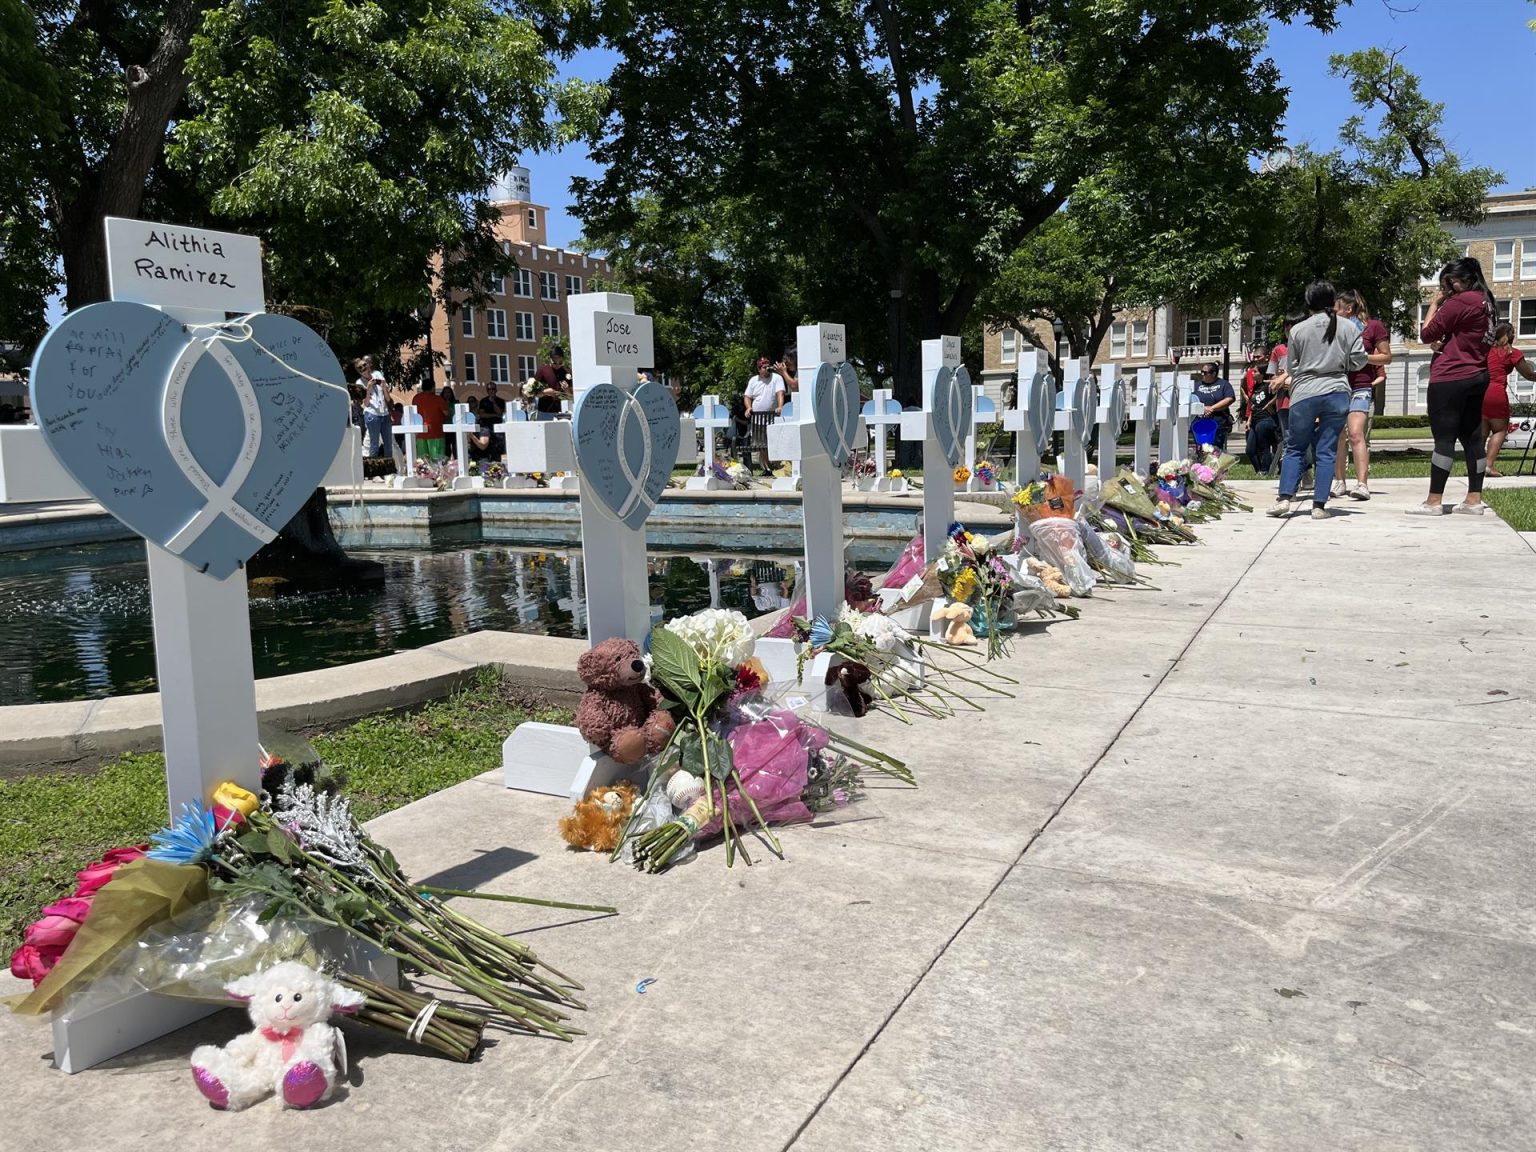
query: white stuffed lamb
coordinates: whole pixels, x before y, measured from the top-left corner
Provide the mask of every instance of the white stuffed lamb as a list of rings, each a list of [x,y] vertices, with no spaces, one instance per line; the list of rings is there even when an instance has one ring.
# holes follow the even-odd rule
[[[336,1079],[339,1033],[327,1021],[331,1012],[355,1012],[367,998],[300,963],[289,960],[225,985],[230,996],[248,1002],[248,1012],[257,1030],[238,1036],[223,1047],[202,1044],[190,1056],[196,1085],[214,1108],[239,1111],[276,1092],[286,1107],[306,1109],[330,1097]]]

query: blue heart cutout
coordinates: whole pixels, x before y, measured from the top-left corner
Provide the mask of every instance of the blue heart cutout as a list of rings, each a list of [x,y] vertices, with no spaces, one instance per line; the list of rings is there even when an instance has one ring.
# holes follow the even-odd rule
[[[53,454],[87,492],[130,529],[218,579],[227,578],[290,520],[325,476],[349,417],[345,380],[334,354],[317,333],[292,318],[262,313],[249,318],[250,340],[224,328],[230,339],[212,338],[211,330],[189,331],[181,322],[156,309],[124,300],[89,305],[66,315],[47,335],[34,356],[30,389],[34,415]],[[334,384],[326,388],[299,373]]]
[[[1056,387],[1049,371],[1043,370],[1033,376],[1030,383],[1028,419],[1033,435],[1036,455],[1043,458],[1049,454],[1053,440],[1056,403]]]
[[[972,397],[970,376],[964,365],[954,368],[940,368],[935,378],[932,394],[932,412],[934,432],[946,461],[951,468],[958,466],[964,456],[964,447],[972,426]]]
[[[599,383],[578,395],[571,419],[577,462],[584,488],[596,497],[608,513],[631,529],[640,529],[668,483],[678,455],[680,440],[679,412],[668,388],[649,380],[630,392],[610,383]]]
[[[817,436],[827,454],[835,465],[842,467],[851,459],[858,433],[861,413],[856,372],[846,362],[836,367],[825,363],[819,364],[811,382],[810,403]]]

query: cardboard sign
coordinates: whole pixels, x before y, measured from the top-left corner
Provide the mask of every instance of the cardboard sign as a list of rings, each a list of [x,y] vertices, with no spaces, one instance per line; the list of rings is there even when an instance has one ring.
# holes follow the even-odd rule
[[[132,219],[109,217],[105,219],[109,282],[112,298],[161,306],[245,314],[259,312],[265,308],[260,240],[251,236],[159,224]]]

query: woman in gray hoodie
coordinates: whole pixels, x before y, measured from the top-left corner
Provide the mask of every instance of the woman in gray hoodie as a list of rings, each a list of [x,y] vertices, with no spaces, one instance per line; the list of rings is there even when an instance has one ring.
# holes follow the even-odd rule
[[[1347,420],[1350,398],[1349,372],[1361,369],[1368,361],[1360,330],[1352,323],[1341,323],[1334,311],[1336,294],[1332,283],[1319,280],[1308,287],[1304,297],[1310,316],[1293,327],[1288,345],[1288,365],[1291,389],[1290,417],[1277,501],[1266,514],[1283,518],[1292,512],[1309,447],[1316,458],[1312,519],[1326,519],[1329,514],[1326,508],[1339,438]]]

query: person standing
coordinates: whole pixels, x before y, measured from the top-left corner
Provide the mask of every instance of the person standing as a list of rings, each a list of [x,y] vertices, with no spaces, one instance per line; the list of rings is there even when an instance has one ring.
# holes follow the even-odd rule
[[[1260,370],[1256,370],[1256,375],[1248,395],[1248,426],[1246,436],[1246,450],[1250,465],[1257,474],[1270,475],[1274,465],[1276,449],[1280,442],[1280,433],[1277,408],[1278,398],[1269,382]]]
[[[1464,448],[1467,470],[1467,496],[1453,511],[1481,516],[1484,511],[1481,494],[1486,464],[1481,431],[1483,403],[1489,382],[1488,359],[1496,317],[1494,299],[1484,280],[1480,264],[1475,258],[1464,257],[1449,263],[1441,270],[1439,293],[1430,305],[1419,335],[1424,343],[1441,342],[1441,352],[1431,361],[1427,408],[1434,443],[1428,494],[1423,504],[1407,509],[1408,514],[1438,516],[1444,512],[1443,495],[1454,461],[1457,442]]]
[[[1316,454],[1312,519],[1327,519],[1329,488],[1338,441],[1348,413],[1350,388],[1348,373],[1364,366],[1366,356],[1360,330],[1334,313],[1336,294],[1331,282],[1316,281],[1307,288],[1305,298],[1310,317],[1293,327],[1288,342],[1288,368],[1290,380],[1290,417],[1277,501],[1266,514],[1284,518],[1291,512],[1305,467],[1308,450]]]
[[[1514,329],[1508,322],[1500,322],[1493,330],[1494,343],[1487,358],[1489,381],[1482,407],[1482,433],[1486,439],[1487,477],[1498,477],[1502,475],[1497,469],[1498,457],[1508,433],[1511,412],[1507,386],[1509,371],[1514,370],[1528,380],[1536,380],[1536,371],[1520,350],[1513,347]]]
[[[785,400],[785,384],[783,378],[775,372],[772,364],[765,356],[757,361],[757,373],[749,378],[744,389],[743,408],[751,423],[753,445],[765,475],[772,472],[767,449],[767,429],[781,414]]]
[[[423,459],[435,461],[444,460],[446,453],[444,426],[448,419],[448,406],[436,391],[435,380],[429,375],[423,379],[421,390],[412,398],[412,405],[420,415],[424,428],[422,432],[417,434],[417,452]]]
[[[545,421],[560,418],[562,401],[571,401],[573,397],[573,384],[571,374],[565,363],[563,350],[557,347],[550,350],[547,361],[536,369],[534,379],[543,386],[537,397],[536,407],[538,420]]]
[[[1376,382],[1385,377],[1385,368],[1392,360],[1389,335],[1383,323],[1371,315],[1363,295],[1351,288],[1338,293],[1335,312],[1360,328],[1368,360],[1367,366],[1350,374],[1350,405],[1345,432],[1337,448],[1332,496],[1339,497],[1346,495],[1357,500],[1370,500],[1368,478],[1370,449],[1368,435],[1369,419],[1374,406]],[[1353,490],[1347,486],[1345,447],[1346,441],[1352,451],[1357,481]]]
[[[364,402],[364,422],[367,435],[367,455],[372,458],[387,459],[394,453],[391,445],[391,401],[384,373],[376,369],[370,371],[368,388]]]
[[[1203,364],[1194,390],[1204,407],[1202,416],[1217,421],[1217,428],[1212,442],[1218,452],[1225,452],[1234,419],[1233,407],[1236,401],[1236,395],[1230,382],[1219,376],[1219,366],[1214,361]]]

